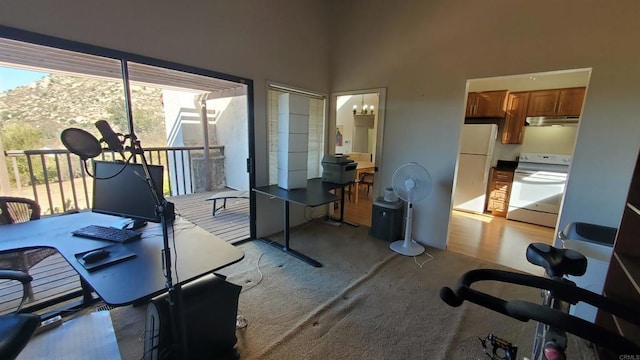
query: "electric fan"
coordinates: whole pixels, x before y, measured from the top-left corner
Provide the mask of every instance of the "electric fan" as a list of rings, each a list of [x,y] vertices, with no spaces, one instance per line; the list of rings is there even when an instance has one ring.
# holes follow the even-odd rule
[[[432,185],[431,177],[427,170],[416,162],[410,162],[399,167],[394,173],[392,179],[392,188],[399,198],[407,202],[408,206],[407,211],[404,240],[399,240],[390,244],[390,248],[397,253],[407,256],[415,256],[422,253],[426,250],[411,238],[413,204],[424,199],[429,195]]]

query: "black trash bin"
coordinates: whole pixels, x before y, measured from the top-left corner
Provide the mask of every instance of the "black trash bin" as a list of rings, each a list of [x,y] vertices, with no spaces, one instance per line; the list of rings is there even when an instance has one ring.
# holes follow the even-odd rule
[[[383,200],[383,198],[379,198],[373,202],[371,231],[368,233],[372,236],[387,241],[394,241],[402,239],[403,211],[403,201],[388,202]]]

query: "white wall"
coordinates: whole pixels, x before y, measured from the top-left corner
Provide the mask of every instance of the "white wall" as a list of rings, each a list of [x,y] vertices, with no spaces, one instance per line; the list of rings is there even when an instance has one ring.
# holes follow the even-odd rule
[[[332,92],[387,86],[383,159],[379,175],[383,182],[389,182],[395,168],[408,161],[417,160],[429,170],[434,181],[434,189],[429,198],[415,206],[414,236],[418,240],[440,248],[445,246],[459,134],[463,118],[466,80],[497,76],[581,68],[593,68],[560,222],[562,226],[571,221],[583,221],[618,226],[639,145],[638,138],[640,106],[640,48],[633,45],[640,30],[640,3],[635,0],[608,2],[572,0],[558,1],[505,1],[498,0],[476,1],[453,0],[443,1],[426,1],[412,0],[399,3],[380,0],[333,2],[332,13]],[[367,46],[354,48],[363,39],[376,39],[367,42]]]
[[[225,171],[227,187],[239,190],[249,190],[249,175],[246,170],[246,160],[249,156],[248,137],[248,130],[247,97],[243,95],[230,98],[224,98],[209,100],[207,102],[207,109],[216,109],[219,113],[216,123],[214,128],[218,145],[225,145],[224,155]]]
[[[184,4],[166,0],[110,1],[101,2],[77,0],[65,0],[56,2],[40,2],[18,1],[3,2],[0,14],[0,24],[30,31],[217,71],[252,79],[254,84],[256,151],[256,180],[258,185],[265,185],[267,180],[266,109],[266,79],[322,93],[328,93],[329,83],[328,68],[329,64],[327,28],[328,5],[325,1],[311,0],[236,1],[218,0],[194,0]],[[282,227],[282,205],[258,196],[258,235],[272,233]]]
[[[493,165],[497,164],[497,160],[508,160],[512,161],[516,160],[520,153],[544,153],[568,155],[573,155],[573,152],[578,130],[578,126],[548,127],[535,127],[527,126],[525,129],[522,144],[502,144],[499,135],[495,145],[493,157]],[[501,131],[502,122],[498,130]]]
[[[577,126],[565,126],[561,127],[525,127],[523,142],[520,151],[524,153],[546,153],[555,154],[572,155],[578,128]]]

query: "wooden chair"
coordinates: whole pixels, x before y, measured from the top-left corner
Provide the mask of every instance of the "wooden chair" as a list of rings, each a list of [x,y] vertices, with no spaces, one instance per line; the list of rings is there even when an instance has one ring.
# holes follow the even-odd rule
[[[5,225],[25,222],[40,219],[40,207],[38,203],[33,200],[25,198],[0,196],[0,225]],[[34,249],[13,251],[0,254],[0,269],[6,269],[19,270],[28,274],[29,269],[47,257],[56,253],[56,250],[51,248],[38,248]],[[26,285],[26,295],[32,302],[34,299],[33,291],[30,283]]]
[[[358,191],[361,185],[367,186],[366,187],[366,192],[368,197],[369,195],[370,190],[373,185],[374,177],[374,173],[372,172],[366,172],[362,173],[358,182],[357,183]]]

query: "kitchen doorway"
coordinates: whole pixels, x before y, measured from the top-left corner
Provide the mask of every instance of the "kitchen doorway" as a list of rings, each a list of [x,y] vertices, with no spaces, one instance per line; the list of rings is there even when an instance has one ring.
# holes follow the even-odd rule
[[[552,167],[566,179],[578,132],[579,121],[592,69],[575,69],[571,70],[468,80],[464,121],[461,132],[452,197],[452,204],[447,243],[449,250],[528,272],[538,271],[533,267],[528,266],[525,256],[526,246],[533,242],[554,243],[558,216],[564,195],[565,182],[556,181],[551,185],[557,193],[552,197],[546,196],[539,201],[533,200],[528,202],[527,207],[541,210],[530,217],[524,219],[520,217],[524,210],[519,207],[520,201],[509,201],[522,177],[516,176],[519,168],[539,166],[536,171],[541,174]],[[535,194],[524,194],[513,195],[515,200],[525,197],[535,199]],[[551,198],[556,206],[552,211],[549,205]],[[485,134],[482,141],[479,145],[478,134]]]
[[[351,223],[371,227],[372,204],[383,187],[378,185],[376,173],[378,168],[381,164],[382,142],[382,136],[384,125],[384,108],[386,93],[386,89],[381,88],[349,92],[336,93],[332,95],[332,112],[333,116],[330,140],[330,148],[334,153],[347,155],[357,163],[355,183],[346,189],[345,198],[345,220]]]

